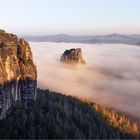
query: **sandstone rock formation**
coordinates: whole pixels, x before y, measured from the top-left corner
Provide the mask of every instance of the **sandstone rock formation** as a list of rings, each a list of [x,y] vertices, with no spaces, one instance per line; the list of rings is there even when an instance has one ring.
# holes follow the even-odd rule
[[[61,57],[60,61],[62,62],[76,64],[85,64],[85,62],[82,56],[82,52],[81,48],[75,48],[77,49],[74,48],[69,50],[64,51],[64,52]]]
[[[1,119],[4,115],[5,117],[6,112],[9,108],[16,100],[20,100],[24,107],[30,107],[34,100],[35,99],[37,83],[36,81],[37,75],[36,67],[32,59],[32,55],[28,42],[22,39],[18,39],[16,35],[6,33],[4,30],[0,30],[0,115]]]

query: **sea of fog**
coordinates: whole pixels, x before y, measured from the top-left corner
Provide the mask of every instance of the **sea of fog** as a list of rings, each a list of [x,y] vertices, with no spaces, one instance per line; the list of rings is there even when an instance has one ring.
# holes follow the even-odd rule
[[[76,96],[81,98],[85,98],[103,105],[115,108],[124,112],[127,112],[131,114],[136,115],[140,117],[140,56],[140,47],[131,45],[117,44],[91,44],[69,43],[63,43],[41,42],[29,42],[33,53],[34,60],[37,66],[38,74],[38,87],[62,93],[68,95]],[[86,62],[86,66],[74,66],[63,64],[59,61],[62,54],[65,50],[71,48],[82,48],[83,56]]]

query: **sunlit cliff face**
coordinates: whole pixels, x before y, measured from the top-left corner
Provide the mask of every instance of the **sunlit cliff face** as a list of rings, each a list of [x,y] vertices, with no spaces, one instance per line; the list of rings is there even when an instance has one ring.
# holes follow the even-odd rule
[[[23,39],[19,39],[17,36],[10,33],[6,33],[5,31],[0,29],[0,119],[1,119],[6,116],[7,111],[16,100],[21,101],[21,104],[25,107],[30,107],[34,101],[34,100],[36,96],[36,81],[37,73],[35,64],[33,63],[32,54],[28,42]]]
[[[35,62],[36,62],[38,71],[38,87],[44,88],[44,89],[48,88],[54,91],[69,95],[77,96],[82,98],[86,98],[92,101],[111,107],[113,107],[122,111],[130,113],[134,115],[138,115],[140,118],[139,106],[140,108],[140,47],[120,44],[103,44],[97,45],[66,43],[43,43],[35,42],[37,43],[29,42],[32,49]],[[73,66],[61,63],[60,58],[64,50],[71,48],[81,48],[83,53],[83,57],[85,58],[86,66]]]

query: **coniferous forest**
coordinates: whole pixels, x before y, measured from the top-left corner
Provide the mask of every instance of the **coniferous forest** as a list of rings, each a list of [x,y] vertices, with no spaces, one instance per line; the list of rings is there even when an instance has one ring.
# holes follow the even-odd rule
[[[20,102],[16,102],[9,110],[6,117],[0,121],[0,139],[11,138],[19,139],[30,138],[30,139],[37,138],[44,139],[49,138],[54,139],[58,138],[71,139],[91,139],[93,138],[100,139],[104,138],[105,139],[124,138],[122,139],[131,138],[139,138],[139,130],[138,126],[127,119],[121,120],[123,122],[119,124],[120,119],[117,126],[113,125],[116,123],[109,123],[109,115],[105,114],[114,114],[114,112],[103,108],[93,103],[85,103],[81,101],[70,96],[61,95],[60,93],[51,92],[48,90],[44,90],[38,89],[37,98],[32,108],[23,109]],[[134,132],[128,130],[130,127]],[[128,127],[124,126],[129,122]],[[120,115],[113,115],[117,117]],[[127,131],[124,131],[126,127]]]

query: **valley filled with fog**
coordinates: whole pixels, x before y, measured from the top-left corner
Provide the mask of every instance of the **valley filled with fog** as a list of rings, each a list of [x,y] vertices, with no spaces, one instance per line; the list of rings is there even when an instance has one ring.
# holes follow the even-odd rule
[[[68,95],[76,96],[81,98],[85,98],[94,102],[107,106],[115,108],[122,111],[127,112],[140,117],[139,107],[140,105],[140,47],[131,45],[117,44],[91,44],[69,43],[63,43],[41,42],[29,42],[33,53],[34,60],[37,66],[38,74],[38,87],[45,89],[48,89]],[[65,50],[71,48],[81,48],[83,56],[85,60],[86,64],[85,66],[73,66],[66,64],[60,63],[60,58],[62,54]]]

